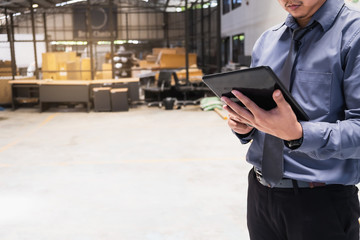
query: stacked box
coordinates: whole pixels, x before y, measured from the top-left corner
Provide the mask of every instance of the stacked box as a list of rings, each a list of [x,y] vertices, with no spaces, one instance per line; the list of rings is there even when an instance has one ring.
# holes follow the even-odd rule
[[[84,80],[91,80],[91,63],[90,58],[83,58],[81,62],[81,79]]]
[[[186,63],[186,55],[184,54],[169,54],[165,53],[167,54],[162,54],[160,60],[160,67],[163,68],[180,68],[185,67]],[[197,63],[197,54],[191,53],[190,52],[188,56],[189,62],[189,66]]]
[[[67,67],[67,62],[77,61],[76,60],[76,52],[49,52],[47,53],[43,53],[42,56],[42,61],[43,79],[63,80],[67,80],[68,78]]]
[[[0,104],[7,104],[11,103],[11,96],[12,98],[11,91],[11,86],[8,82],[12,80],[12,79],[8,78],[10,79],[0,79]]]
[[[67,64],[66,69],[67,67],[67,79],[70,80],[81,80],[81,71],[80,73],[81,67],[81,62],[80,57],[76,57],[75,61],[68,61]]]
[[[112,64],[110,63],[103,63],[102,66],[102,79],[112,79]]]

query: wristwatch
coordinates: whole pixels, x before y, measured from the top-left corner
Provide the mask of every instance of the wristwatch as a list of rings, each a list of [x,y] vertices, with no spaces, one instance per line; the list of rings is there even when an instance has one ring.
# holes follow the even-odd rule
[[[285,146],[286,146],[291,149],[293,150],[299,148],[301,145],[303,141],[303,137],[300,138],[295,140],[285,141],[284,140]]]

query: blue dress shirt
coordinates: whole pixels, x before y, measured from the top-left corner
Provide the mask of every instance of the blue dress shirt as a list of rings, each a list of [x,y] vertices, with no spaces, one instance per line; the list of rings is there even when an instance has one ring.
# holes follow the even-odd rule
[[[284,147],[284,177],[311,182],[323,182],[329,184],[341,184],[350,185],[359,183],[360,179],[360,13],[349,9],[344,4],[344,0],[328,0],[313,16],[308,25],[315,21],[319,23],[301,39],[301,44],[294,65],[292,79],[292,94],[310,118],[310,121],[300,122],[303,128],[303,144],[295,150]],[[278,76],[288,54],[291,41],[289,28],[294,29],[299,27],[293,17],[289,15],[285,22],[264,32],[255,44],[252,56],[252,67],[264,65],[270,66]],[[253,140],[247,154],[247,161],[261,170],[264,136],[263,132],[256,130],[250,136],[240,139],[243,144]]]

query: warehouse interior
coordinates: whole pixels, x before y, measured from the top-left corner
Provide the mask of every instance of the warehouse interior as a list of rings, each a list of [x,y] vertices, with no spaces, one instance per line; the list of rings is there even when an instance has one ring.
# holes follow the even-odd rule
[[[251,167],[245,160],[248,145],[242,145],[227,126],[227,114],[222,108],[223,104],[202,81],[204,75],[248,68],[251,62],[251,49],[262,32],[285,18],[286,12],[277,10],[277,1],[259,0],[4,0],[0,0],[0,144],[0,239],[13,240],[37,239],[102,240],[222,240],[249,239],[246,222],[247,173]]]
[[[1,62],[1,76],[11,76],[11,81],[4,80],[4,93],[0,103],[5,104],[11,102],[13,110],[19,105],[31,103],[40,105],[40,111],[47,105],[58,103],[82,103],[87,110],[104,111],[127,111],[128,107],[126,103],[111,107],[111,97],[120,98],[128,98],[130,105],[146,102],[150,105],[163,106],[163,99],[168,98],[167,103],[179,107],[188,104],[199,104],[199,99],[212,93],[201,81],[202,74],[217,72],[221,69],[220,36],[220,12],[217,1],[86,1],[75,1],[9,1],[1,3],[2,10],[2,50],[10,59]],[[73,94],[65,88],[81,88],[84,90],[74,90]],[[110,92],[116,88],[123,88],[124,91]],[[75,95],[85,94],[89,90],[89,96],[80,97]],[[54,96],[61,89],[61,93]]]
[[[0,72],[0,141],[0,201],[1,205],[0,230],[1,239],[96,239],[107,240],[214,239],[247,239],[246,219],[246,181],[249,167],[244,160],[247,146],[241,146],[227,126],[222,104],[201,81],[203,75],[219,72],[226,68],[220,29],[221,15],[220,1],[148,0],[61,1],[57,0],[13,1],[0,1],[0,49],[1,53]]]

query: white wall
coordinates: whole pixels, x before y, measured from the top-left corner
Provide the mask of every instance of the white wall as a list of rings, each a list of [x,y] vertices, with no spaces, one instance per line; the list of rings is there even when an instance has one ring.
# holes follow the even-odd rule
[[[243,1],[243,4],[239,7],[222,16],[221,24],[222,30],[222,37],[233,36],[241,33],[245,33],[245,55],[251,55],[252,49],[255,42],[262,32],[271,27],[284,21],[288,13],[279,5],[278,1],[274,0],[249,0],[249,5],[246,5],[245,1]],[[230,50],[230,55],[232,55],[232,50]],[[233,43],[230,41],[230,45]],[[232,49],[232,46],[229,47]],[[229,57],[232,59],[232,56]]]
[[[221,31],[222,38],[243,33],[245,34],[245,55],[251,55],[252,49],[254,44],[257,39],[264,31],[273,26],[284,21],[288,13],[282,8],[276,0],[249,0],[249,5],[246,5],[246,1],[239,7],[229,12],[222,16],[221,23],[222,30]],[[351,0],[344,0],[349,7],[360,11],[360,2],[354,2]],[[232,41],[230,41],[230,59],[232,59]]]
[[[355,1],[351,0],[345,0],[345,2],[350,8],[360,11],[360,2]]]

